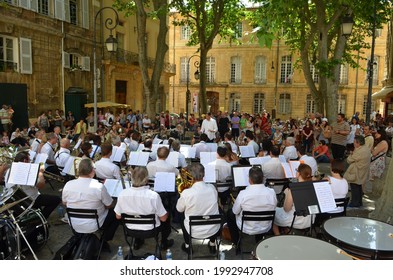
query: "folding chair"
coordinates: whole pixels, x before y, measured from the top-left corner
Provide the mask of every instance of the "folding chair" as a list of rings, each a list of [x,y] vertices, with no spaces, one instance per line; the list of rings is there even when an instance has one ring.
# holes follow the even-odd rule
[[[89,235],[95,235],[95,233],[80,233],[76,231],[73,225],[72,221],[74,218],[77,219],[92,219],[96,221],[97,227],[97,231],[100,230],[98,215],[97,210],[95,209],[86,209],[72,208],[66,207],[66,211],[68,215],[69,223],[74,235],[78,235],[82,237],[80,238],[86,237]],[[102,231],[99,238],[99,242],[100,242],[98,254],[97,258],[99,260],[104,241],[103,236],[103,231]]]
[[[241,223],[241,227],[239,230],[239,237],[237,245],[237,250],[240,250],[241,257],[243,258],[243,253],[252,253],[250,252],[245,252],[242,250],[241,241],[242,243],[243,234],[247,234],[243,232],[244,226],[244,222],[247,221],[256,221],[254,222],[270,221],[271,225],[269,230],[263,233],[254,235],[256,240],[256,241],[260,241],[256,239],[259,238],[264,239],[266,235],[270,230],[274,221],[275,215],[275,210],[270,210],[272,211],[244,211],[242,212]]]
[[[188,243],[190,247],[189,246],[188,255],[188,259],[191,260],[193,259],[193,252],[192,239],[196,239],[203,240],[208,238],[211,236],[208,236],[204,238],[196,238],[192,236],[192,231],[193,227],[199,226],[212,225],[220,225],[217,236],[216,236],[215,240],[216,252],[216,256],[218,260],[219,258],[219,250],[221,242],[221,238],[219,233],[221,232],[223,222],[222,221],[222,215],[218,214],[214,215],[207,215],[189,216],[189,226],[190,230],[189,235],[189,239]],[[198,256],[198,258],[201,258],[210,257],[210,255],[208,256]]]
[[[284,191],[288,186],[290,182],[291,181],[287,178],[283,178],[285,179],[266,179],[265,185],[270,188],[274,189],[277,199],[277,205],[278,207],[282,207],[285,198]]]
[[[129,215],[123,213],[121,216],[121,221],[122,221],[125,238],[126,241],[129,246],[129,253],[127,259],[131,259],[135,256],[132,249],[135,243],[136,238],[146,240],[144,239],[154,238],[156,242],[155,253],[156,258],[162,259],[161,254],[159,242],[159,231],[156,227],[156,214],[144,215]],[[150,230],[137,230],[129,229],[126,225],[152,225],[154,229]]]

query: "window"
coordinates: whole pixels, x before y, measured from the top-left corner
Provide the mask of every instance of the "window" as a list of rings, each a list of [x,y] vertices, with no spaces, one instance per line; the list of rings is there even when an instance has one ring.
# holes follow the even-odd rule
[[[348,84],[348,66],[347,64],[344,64],[340,65],[339,79],[339,83],[342,84]]]
[[[231,93],[230,96],[229,103],[230,101],[229,107],[229,111],[231,112],[235,111],[239,112],[241,107],[240,106],[241,103],[239,102],[241,101],[240,94],[236,93]]]
[[[241,68],[240,57],[232,57],[231,60],[231,65],[230,72],[231,70],[230,77],[230,83],[233,84],[240,84],[241,82]]]
[[[286,93],[282,94],[280,94],[279,99],[279,113],[282,114],[289,114],[291,111],[291,105],[290,94]]]
[[[189,40],[191,35],[191,30],[190,26],[186,25],[182,26],[181,25],[181,30],[180,39],[183,40]]]
[[[63,52],[63,67],[68,69],[71,71],[90,71],[90,57],[85,57],[78,54],[72,53]]]
[[[317,70],[315,66],[314,65],[310,65],[310,70],[312,78],[314,82],[314,83],[318,83],[319,78]]]
[[[89,18],[89,0],[82,0],[81,3],[82,21],[82,27],[86,29],[89,29],[89,23],[90,25]]]
[[[338,97],[337,105],[338,113],[340,113],[345,114],[346,112],[346,95],[343,95],[339,94]]]
[[[368,97],[366,94],[363,99],[363,115],[366,115],[367,109],[367,101]],[[376,101],[372,100],[371,105],[371,112],[375,107],[375,102]]]
[[[255,68],[255,75],[254,82],[257,84],[262,84],[266,83],[266,58],[263,56],[258,56],[256,57]]]
[[[38,13],[45,15],[49,15],[49,7],[48,0],[38,0]]]
[[[262,113],[265,107],[265,95],[262,93],[257,93],[255,94],[254,95],[254,114]]]
[[[78,12],[77,1],[75,0],[71,0],[69,1],[70,17],[70,23],[76,25],[78,25]]]
[[[215,66],[216,66],[215,62],[215,58],[213,57],[209,57],[207,58],[206,67],[206,79],[207,83],[214,83],[215,81]]]
[[[18,43],[16,38],[5,36],[1,36],[0,34],[0,71],[10,70],[15,71],[17,71],[18,63],[17,65],[18,59]]]
[[[291,83],[292,81],[292,68],[291,55],[286,55],[288,56],[283,56],[281,60],[280,82],[281,83]]]
[[[188,73],[189,75],[188,68],[188,58],[186,57],[181,57],[180,60],[180,82],[185,83],[187,82],[188,78]]]
[[[315,111],[315,102],[312,96],[312,94],[308,94],[306,98],[306,113],[314,113]]]
[[[235,38],[238,39],[242,38],[243,30],[243,26],[241,21],[239,24],[238,22],[235,28]]]

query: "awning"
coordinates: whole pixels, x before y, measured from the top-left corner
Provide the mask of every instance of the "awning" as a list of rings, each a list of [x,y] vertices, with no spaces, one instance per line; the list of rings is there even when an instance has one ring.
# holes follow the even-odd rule
[[[97,108],[105,108],[109,107],[120,108],[129,108],[132,106],[130,105],[117,103],[109,101],[104,101],[106,102],[97,102]],[[94,103],[88,103],[83,106],[86,108],[94,108]]]
[[[393,85],[388,85],[390,86],[387,86],[383,88],[379,91],[373,94],[372,95],[372,99],[383,99],[389,94],[392,92],[393,92]]]

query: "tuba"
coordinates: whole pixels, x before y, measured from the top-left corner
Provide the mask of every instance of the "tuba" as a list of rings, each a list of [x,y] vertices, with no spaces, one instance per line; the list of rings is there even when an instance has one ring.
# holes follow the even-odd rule
[[[178,182],[177,181],[178,191],[180,195],[183,191],[184,190],[189,188],[193,185],[194,181],[193,177],[189,171],[186,168],[182,168],[180,171],[180,178]]]

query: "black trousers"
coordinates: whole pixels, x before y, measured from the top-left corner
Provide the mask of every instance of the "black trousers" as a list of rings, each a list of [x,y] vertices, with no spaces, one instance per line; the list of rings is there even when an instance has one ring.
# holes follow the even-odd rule
[[[36,208],[41,209],[42,214],[47,220],[50,215],[56,208],[61,202],[61,198],[59,196],[43,194],[40,194],[36,199],[33,205],[33,208]]]
[[[103,238],[105,241],[109,241],[112,240],[120,223],[120,220],[116,219],[116,215],[113,208],[109,209],[108,213],[101,228],[103,229]]]
[[[363,191],[362,190],[362,185],[354,184],[355,183],[350,183],[351,191],[351,200],[350,205],[354,207],[358,207],[363,205],[362,202]]]
[[[231,239],[233,244],[237,244],[239,240],[239,229],[236,222],[236,216],[233,212],[232,209],[230,209],[227,214],[227,224],[231,235]],[[255,241],[258,242],[263,239],[263,234],[256,234],[255,237]]]
[[[345,152],[346,150],[346,146],[335,144],[331,144],[331,148],[333,157],[334,159],[338,159],[340,160],[344,159]]]

